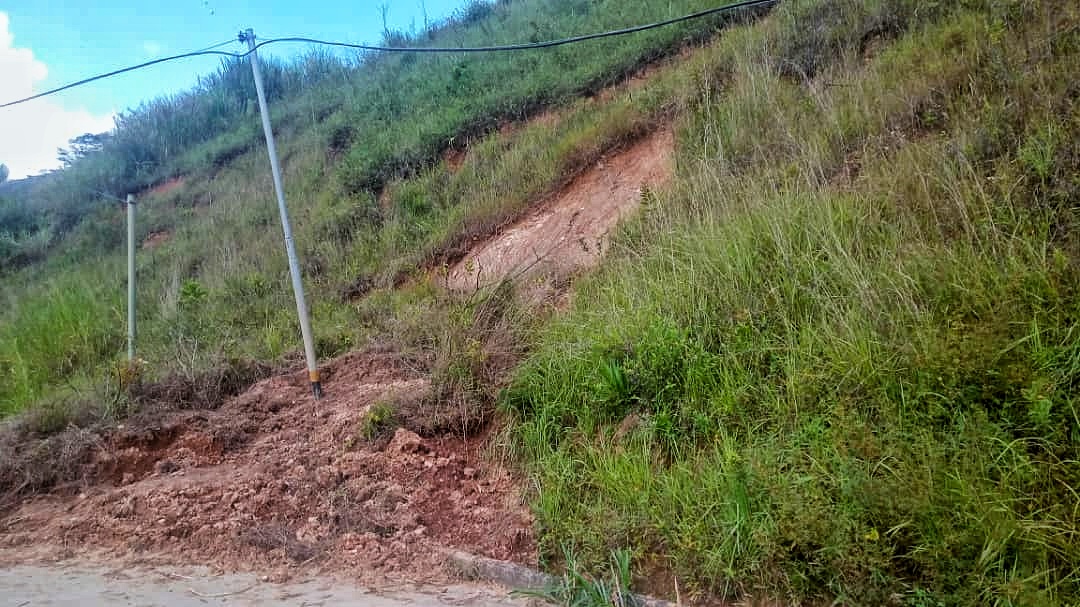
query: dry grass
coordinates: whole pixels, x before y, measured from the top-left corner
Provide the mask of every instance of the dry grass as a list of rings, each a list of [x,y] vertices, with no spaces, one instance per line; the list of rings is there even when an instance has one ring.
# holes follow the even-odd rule
[[[238,360],[203,370],[187,373],[172,373],[159,380],[150,382],[137,382],[129,387],[130,398],[138,410],[217,409],[229,398],[238,395],[256,382],[272,375],[275,369],[268,364],[247,360]]]

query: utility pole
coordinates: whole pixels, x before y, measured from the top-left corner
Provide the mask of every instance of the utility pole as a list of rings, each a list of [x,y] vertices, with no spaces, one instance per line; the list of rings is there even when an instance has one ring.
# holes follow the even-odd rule
[[[239,41],[247,43],[249,50],[249,59],[252,69],[268,151],[284,237],[290,272],[301,329],[312,392],[316,401],[322,397],[322,391],[309,315],[305,297],[299,262],[294,242],[286,204],[282,175],[275,143],[256,45],[256,38],[252,28],[239,34]]]
[[[134,195],[128,194],[126,198],[127,216],[128,262],[128,358],[129,362],[135,362],[136,345],[136,275],[135,252],[136,248],[135,241],[135,211],[136,203]]]

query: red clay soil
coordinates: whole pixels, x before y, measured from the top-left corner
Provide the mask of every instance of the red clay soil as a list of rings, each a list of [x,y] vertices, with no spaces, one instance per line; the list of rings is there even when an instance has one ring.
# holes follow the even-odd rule
[[[163,196],[168,194],[180,187],[184,184],[184,177],[176,177],[161,183],[149,189],[145,194],[156,196]]]
[[[466,256],[451,268],[447,276],[447,288],[463,291],[470,291],[497,283],[506,278],[520,279],[537,275],[565,277],[580,269],[595,265],[607,249],[609,232],[622,219],[638,208],[643,186],[658,188],[669,182],[673,174],[674,134],[670,128],[665,128],[602,160],[578,177],[559,193],[492,238],[475,246]]]
[[[167,231],[156,231],[149,234],[144,240],[141,245],[144,250],[148,250],[153,249],[167,242],[171,237],[171,233]]]
[[[533,565],[537,559],[531,517],[509,472],[484,456],[484,437],[426,439],[401,428],[382,449],[357,438],[363,416],[375,401],[426,391],[428,382],[391,353],[367,352],[348,355],[329,365],[325,372],[326,397],[317,403],[311,399],[305,371],[266,379],[215,411],[175,412],[146,423],[135,421],[109,435],[92,463],[96,480],[85,486],[63,488],[26,502],[0,520],[0,559],[9,561],[102,554],[131,562],[211,565],[227,570],[274,571],[273,577],[284,580],[301,567],[348,574],[366,582],[409,581],[436,583],[448,580],[441,551],[447,547]]]

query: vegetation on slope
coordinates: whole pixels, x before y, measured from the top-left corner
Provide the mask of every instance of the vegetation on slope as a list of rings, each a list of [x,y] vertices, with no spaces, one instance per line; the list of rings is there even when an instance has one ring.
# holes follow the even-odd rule
[[[731,17],[720,16],[586,45],[515,54],[361,55],[344,61],[318,48],[290,65],[264,60],[267,95],[273,106],[275,128],[285,139],[300,139],[302,147],[326,151],[334,157],[334,194],[362,201],[365,193],[378,192],[387,181],[429,167],[443,149],[464,144],[469,137],[491,132],[503,121],[525,118],[549,105],[562,103],[615,82],[642,64],[708,35]],[[118,116],[114,133],[80,136],[62,156],[66,168],[44,181],[28,196],[33,210],[47,214],[53,238],[68,232],[88,213],[101,206],[100,191],[121,197],[180,175],[214,173],[262,143],[250,67],[246,60],[228,60],[191,90],[172,97],[153,100]],[[660,7],[648,2],[595,2],[584,0],[549,0],[525,4],[472,1],[449,21],[414,34],[385,31],[383,45],[479,46],[503,42],[537,41],[628,26],[684,14],[710,6],[702,0],[679,0]]]
[[[358,342],[357,314],[339,295],[357,284],[386,286],[421,263],[435,261],[468,236],[488,230],[610,146],[643,130],[668,100],[659,95],[582,117],[552,133],[530,129],[516,152],[507,154],[508,143],[484,137],[506,121],[525,117],[549,105],[570,104],[577,96],[618,80],[641,63],[708,36],[729,19],[718,17],[630,37],[535,53],[491,56],[368,56],[346,64],[316,53],[292,65],[270,67],[275,126],[285,166],[288,194],[312,292],[322,354],[338,352]],[[124,279],[116,258],[123,235],[123,217],[116,205],[94,198],[95,190],[120,194],[181,174],[185,184],[165,195],[144,194],[138,235],[168,234],[168,244],[144,254],[140,266],[140,348],[152,369],[188,372],[226,357],[274,358],[295,347],[295,329],[268,172],[245,65],[229,63],[190,93],[149,103],[122,118],[114,135],[81,143],[68,168],[40,181],[11,208],[21,227],[4,222],[0,242],[13,245],[4,263],[6,287],[0,297],[0,411],[15,412],[68,384],[90,381],[106,372],[124,335],[116,300]],[[388,43],[463,45],[557,37],[656,20],[707,7],[703,0],[680,0],[661,7],[649,2],[548,2],[469,5],[456,19],[411,41],[401,33],[387,32]],[[483,148],[460,175],[438,168],[440,152],[473,144]],[[394,190],[382,207],[375,201],[386,184],[415,175],[421,180]],[[69,293],[86,303],[69,308]],[[32,266],[12,273],[11,266],[33,262]]]
[[[512,444],[537,487],[534,497],[545,557],[602,566],[613,551],[620,556],[620,589],[629,553],[642,576],[668,571],[697,596],[765,594],[795,601],[863,605],[1069,605],[1080,601],[1080,463],[1078,221],[1080,114],[1074,71],[1080,51],[1077,8],[1047,1],[973,0],[947,4],[894,0],[802,0],[783,3],[762,21],[737,26],[635,91],[601,104],[571,99],[617,79],[642,60],[713,31],[713,25],[627,41],[611,53],[577,51],[524,58],[384,59],[336,76],[276,105],[289,186],[323,355],[392,335],[400,347],[426,353],[443,404],[462,397],[490,404],[505,377],[492,358],[533,349],[500,400],[511,418]],[[233,357],[279,358],[295,347],[296,332],[263,153],[252,125],[189,147],[145,184],[184,172],[182,185],[143,204],[141,234],[168,233],[168,241],[141,256],[143,353],[153,370],[187,373]],[[454,258],[471,236],[487,234],[604,152],[675,116],[679,127],[679,179],[670,192],[651,192],[600,271],[577,284],[572,310],[531,334],[502,289],[492,298],[455,301],[417,271]],[[51,405],[66,383],[83,392],[100,383],[121,345],[119,236],[123,225],[116,209],[92,205],[45,260],[6,276],[0,306],[0,402],[6,412],[28,407],[59,412],[47,425],[63,427],[65,405]],[[442,35],[468,40],[520,39],[534,11],[554,24],[544,38],[701,8],[705,3],[538,1],[505,5]],[[501,120],[528,116],[548,102],[563,106],[558,124],[494,134]],[[448,147],[470,149],[457,170],[437,159]],[[524,64],[530,78],[501,88]],[[654,579],[652,591],[675,593]]]
[[[737,595],[741,592],[854,605],[1070,605],[1080,601],[1080,236],[1080,115],[1074,70],[1080,56],[1077,7],[1048,2],[966,2],[953,6],[888,1],[785,3],[762,23],[725,33],[701,71],[700,97],[681,126],[680,187],[651,205],[621,236],[622,252],[578,290],[573,311],[550,324],[504,400],[518,420],[518,443],[537,483],[536,508],[550,557],[563,545],[599,565],[613,549],[631,548],[640,563],[674,571],[684,590]]]

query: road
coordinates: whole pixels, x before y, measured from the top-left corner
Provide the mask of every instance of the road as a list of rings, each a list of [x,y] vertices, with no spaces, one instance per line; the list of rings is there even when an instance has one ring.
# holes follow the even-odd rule
[[[311,579],[281,584],[265,582],[255,575],[232,574],[216,575],[207,570],[187,569],[181,571],[114,569],[95,566],[65,566],[61,568],[33,565],[18,565],[0,570],[0,607],[82,607],[96,605],[112,607],[203,607],[221,605],[235,606],[308,607],[336,606],[379,607],[457,607],[465,605],[484,607],[523,607],[528,601],[510,598],[504,590],[489,586],[467,585],[421,589],[407,588],[371,590],[330,579]]]

